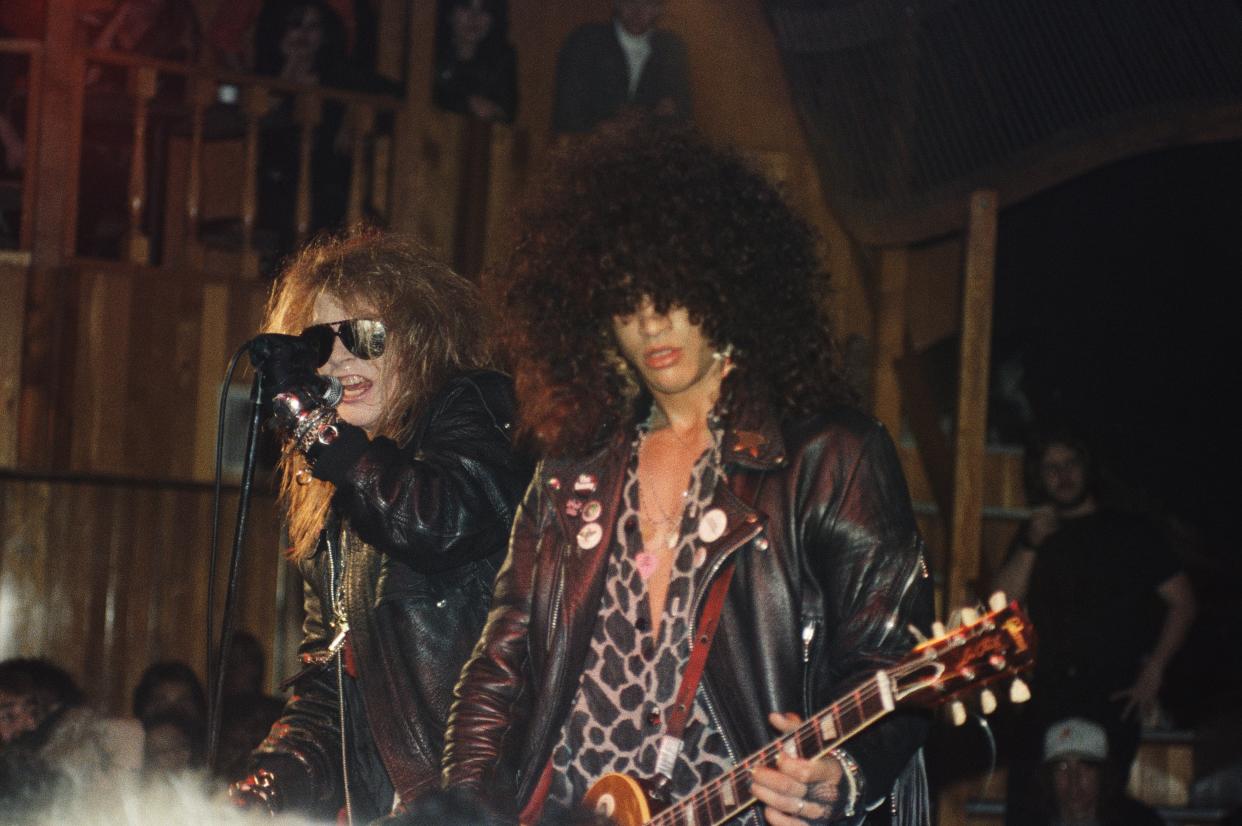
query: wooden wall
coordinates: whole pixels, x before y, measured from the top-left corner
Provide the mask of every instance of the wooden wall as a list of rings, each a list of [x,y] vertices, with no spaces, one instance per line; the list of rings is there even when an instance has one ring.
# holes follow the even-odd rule
[[[0,266],[5,292],[0,308],[0,352],[8,354],[0,374],[0,540],[0,657],[44,655],[67,667],[104,709],[123,713],[136,679],[152,660],[181,658],[203,673],[211,501],[218,396],[229,355],[256,330],[267,285],[188,272],[149,270],[100,262],[79,262],[43,272]],[[299,622],[300,588],[286,601],[288,566],[280,556],[279,526],[268,474],[258,479],[249,525],[239,624],[256,632],[267,647],[274,677],[289,670]],[[223,512],[221,554],[229,552],[236,506],[236,492],[229,492]],[[241,372],[234,391],[245,395],[250,372]],[[240,443],[225,453],[241,454]]]
[[[1,471],[0,484],[0,657],[45,656],[69,670],[99,707],[115,713],[126,713],[137,678],[152,661],[180,658],[204,673],[211,492],[209,486],[156,484],[141,481],[20,476]],[[253,501],[241,582],[239,627],[251,628],[272,646],[285,646],[296,627],[301,591],[290,579],[278,554],[279,541],[272,497],[260,494]],[[226,568],[237,495],[225,498],[221,569]],[[289,662],[272,663],[282,672]],[[223,575],[218,580],[218,593],[223,593]]]

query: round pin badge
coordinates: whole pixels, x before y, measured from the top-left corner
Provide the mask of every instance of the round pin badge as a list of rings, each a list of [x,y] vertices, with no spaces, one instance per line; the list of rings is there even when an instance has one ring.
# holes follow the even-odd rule
[[[727,526],[727,518],[722,509],[714,508],[705,512],[699,521],[698,530],[698,535],[701,540],[708,543],[714,542],[722,536]]]
[[[594,522],[598,520],[602,513],[602,504],[597,500],[591,500],[584,505],[581,512],[582,518],[587,522]]]
[[[601,541],[603,532],[601,527],[598,522],[588,522],[582,526],[577,535],[577,543],[578,547],[584,550],[590,550],[597,546]]]

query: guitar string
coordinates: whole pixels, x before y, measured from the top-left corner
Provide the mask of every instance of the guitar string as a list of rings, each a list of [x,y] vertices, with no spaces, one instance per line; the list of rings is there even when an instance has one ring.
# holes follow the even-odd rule
[[[727,782],[732,786],[732,779],[757,766],[766,765],[783,751],[784,744],[793,741],[800,745],[802,735],[815,732],[817,737],[823,737],[815,731],[821,721],[840,706],[844,697],[809,718],[794,731],[779,738],[756,752],[725,774],[708,782],[688,797],[655,815],[647,822],[649,826],[676,826],[681,822],[680,813],[688,809],[697,810],[699,804],[711,805]],[[917,660],[898,663],[884,672],[889,677],[898,679],[930,664],[937,662],[938,658],[925,655]],[[857,706],[863,706],[867,700],[874,699],[884,693],[876,680],[872,679],[851,693]],[[739,798],[731,807],[725,806],[725,820],[751,805],[755,799],[748,791],[743,799]],[[878,714],[860,721],[850,736],[868,726],[889,712],[886,708]],[[825,753],[846,738],[838,737],[819,754]],[[835,713],[834,719],[841,719]]]

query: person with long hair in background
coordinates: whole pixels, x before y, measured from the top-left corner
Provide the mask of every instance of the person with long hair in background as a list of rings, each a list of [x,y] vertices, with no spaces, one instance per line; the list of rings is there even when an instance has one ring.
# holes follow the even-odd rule
[[[280,495],[292,544],[291,557],[305,580],[305,622],[300,654],[304,669],[292,679],[293,695],[268,736],[251,757],[251,773],[230,788],[239,805],[333,817],[343,809],[348,820],[359,824],[399,810],[437,782],[444,727],[453,684],[481,629],[516,505],[530,472],[510,447],[514,407],[510,380],[490,368],[477,289],[420,248],[389,236],[369,235],[312,243],[289,264],[274,287],[265,320],[267,348],[260,364],[285,436]],[[343,395],[335,409],[305,390],[323,379],[338,380]]]

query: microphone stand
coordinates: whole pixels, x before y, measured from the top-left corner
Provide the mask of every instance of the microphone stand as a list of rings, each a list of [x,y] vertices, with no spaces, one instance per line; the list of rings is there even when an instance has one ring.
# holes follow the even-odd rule
[[[256,369],[250,396],[252,413],[248,428],[231,558],[227,582],[220,647],[212,668],[212,627],[211,614],[214,603],[215,568],[217,544],[214,532],[211,558],[208,603],[207,652],[210,699],[208,717],[207,766],[214,771],[218,752],[221,723],[225,665],[232,645],[236,621],[237,588],[246,522],[250,503],[259,428],[261,421],[262,373]],[[217,516],[220,478],[220,445],[218,441],[217,460]],[[221,432],[223,428],[223,415],[221,415]],[[228,382],[223,389],[227,394]]]

